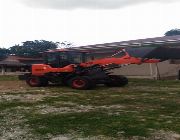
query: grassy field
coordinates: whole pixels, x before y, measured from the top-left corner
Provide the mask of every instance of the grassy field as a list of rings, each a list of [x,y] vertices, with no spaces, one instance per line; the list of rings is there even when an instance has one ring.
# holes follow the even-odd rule
[[[180,139],[180,81],[165,81],[141,80],[131,79],[128,86],[121,88],[110,88],[102,86],[99,86],[92,90],[76,90],[65,87],[50,86],[50,87],[33,88],[29,87],[22,81],[17,81],[17,77],[0,77],[0,135],[0,139],[49,139],[56,140],[63,139],[61,140],[74,139],[97,140],[126,139],[137,140],[142,139],[173,140]]]

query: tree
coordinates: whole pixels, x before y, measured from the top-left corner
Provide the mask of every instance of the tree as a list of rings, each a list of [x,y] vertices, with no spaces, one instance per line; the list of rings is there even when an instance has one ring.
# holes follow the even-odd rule
[[[10,52],[8,49],[4,48],[0,48],[0,59],[2,59],[6,57]]]
[[[12,55],[13,54],[20,56],[33,57],[39,57],[41,52],[48,51],[46,50],[52,49],[56,49],[58,46],[58,42],[55,42],[43,40],[33,40],[35,41],[30,41],[22,42],[22,45],[17,45],[10,47],[10,51]]]
[[[171,30],[166,32],[165,35],[166,36],[167,36],[180,35],[180,29],[173,29]]]
[[[73,43],[66,41],[62,41],[64,42],[59,42],[58,48],[62,49],[65,48],[70,48],[74,46]]]

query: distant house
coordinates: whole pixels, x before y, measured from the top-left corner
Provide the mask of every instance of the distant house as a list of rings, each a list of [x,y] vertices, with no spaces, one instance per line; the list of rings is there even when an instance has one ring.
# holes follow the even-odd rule
[[[43,61],[43,59],[41,58],[37,58],[23,57],[15,56],[12,55],[8,56],[0,61],[0,74],[3,75],[13,73],[13,74],[17,72],[17,73],[20,72],[26,72],[30,71],[30,68],[32,64],[36,64],[44,62]]]

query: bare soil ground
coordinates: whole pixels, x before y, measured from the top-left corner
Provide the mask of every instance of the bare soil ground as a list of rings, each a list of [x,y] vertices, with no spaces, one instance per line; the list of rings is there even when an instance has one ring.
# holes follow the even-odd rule
[[[126,140],[140,140],[138,139],[147,140],[180,140],[180,81],[164,81],[142,80],[131,80],[128,86],[121,88],[111,88],[100,86],[92,90],[76,90],[65,87],[54,86],[46,87],[34,88],[27,86],[25,82],[16,79],[10,80],[5,79],[0,81],[0,139],[5,140],[35,139],[68,140],[74,139],[83,140],[114,140],[119,139]]]
[[[0,81],[0,89],[1,93],[4,91],[20,91],[20,89],[25,89],[29,87],[24,83],[26,82],[23,81]]]

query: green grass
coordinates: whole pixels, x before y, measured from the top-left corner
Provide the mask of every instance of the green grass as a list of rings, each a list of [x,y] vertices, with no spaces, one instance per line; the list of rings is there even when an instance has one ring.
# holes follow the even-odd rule
[[[172,131],[180,135],[180,81],[165,81],[143,80],[131,79],[128,86],[121,88],[111,88],[100,86],[92,90],[76,90],[65,87],[50,87],[40,88],[41,91],[38,91],[38,88],[27,89],[27,92],[21,93],[9,93],[3,94],[12,96],[25,95],[37,95],[43,96],[43,99],[32,102],[26,102],[26,100],[0,100],[0,119],[5,119],[3,114],[14,113],[14,115],[18,117],[18,113],[23,114],[26,119],[21,126],[28,125],[30,129],[29,133],[40,138],[47,138],[49,134],[53,136],[64,134],[72,134],[78,137],[98,136],[101,135],[108,137],[120,139],[121,137],[130,138],[134,136],[143,137],[150,137],[152,133],[161,130],[168,131]],[[52,111],[53,108],[60,109],[66,108],[71,110],[70,112],[56,111]],[[43,109],[48,109],[51,111],[44,114],[40,112]],[[27,110],[22,108],[26,107],[30,108]],[[87,108],[91,106],[91,110]]]
[[[0,102],[0,110],[3,111],[1,110],[11,109],[12,107],[12,109],[20,106],[21,107],[31,107],[35,104],[32,103],[22,102],[15,100],[13,101],[8,101]]]
[[[50,115],[52,114],[44,115],[40,115],[34,116],[31,118],[29,122],[36,132],[41,134],[43,135],[48,133],[55,134],[62,134],[71,133],[71,131],[81,132],[82,135],[86,137],[89,136],[104,135],[108,136],[117,137],[118,136],[118,132],[123,132],[127,136],[139,135],[140,136],[146,136],[147,134],[147,130],[142,126],[140,121],[131,113],[125,113],[118,115],[107,115],[106,113],[102,113],[98,111],[98,112],[77,113],[73,113],[60,115]],[[42,127],[37,127],[39,126],[44,126]]]
[[[18,80],[18,76],[4,75],[0,75],[0,81],[13,81]]]

